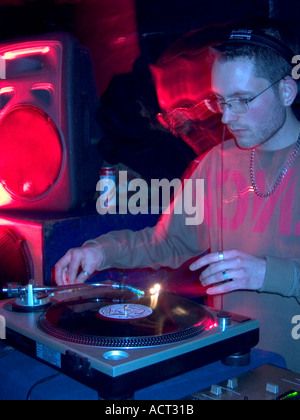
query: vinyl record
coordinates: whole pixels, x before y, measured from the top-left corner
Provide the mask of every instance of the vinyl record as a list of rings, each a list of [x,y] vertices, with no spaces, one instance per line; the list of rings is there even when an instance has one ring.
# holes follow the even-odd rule
[[[56,338],[79,344],[106,347],[143,347],[173,343],[197,336],[212,326],[214,322],[213,316],[203,307],[182,297],[167,293],[161,293],[156,296],[147,295],[140,297],[125,290],[101,290],[96,297],[74,299],[54,304],[41,315],[38,321],[39,327],[45,332]]]

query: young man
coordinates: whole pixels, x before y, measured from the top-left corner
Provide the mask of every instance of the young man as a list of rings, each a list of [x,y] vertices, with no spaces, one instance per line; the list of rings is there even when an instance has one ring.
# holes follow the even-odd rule
[[[254,31],[250,28],[240,32],[233,31],[227,41],[218,48],[212,71],[212,88],[214,95],[205,102],[213,112],[222,112],[222,121],[234,138],[215,148],[200,159],[190,179],[203,179],[205,183],[205,198],[204,221],[196,226],[187,224],[185,214],[170,214],[162,217],[156,227],[133,233],[129,231],[112,232],[87,242],[80,248],[70,250],[56,265],[56,282],[60,285],[84,282],[94,271],[113,267],[128,268],[169,266],[175,268],[192,257],[201,256],[190,266],[191,270],[201,270],[200,280],[207,289],[207,294],[214,306],[218,306],[222,295],[224,309],[251,316],[259,320],[261,324],[261,336],[260,347],[278,352],[286,358],[289,368],[300,372],[299,341],[295,330],[297,317],[300,313],[300,197],[300,124],[293,111],[292,107],[298,92],[296,81],[292,78],[292,57],[296,52],[284,45],[283,35],[275,28],[266,28]]]

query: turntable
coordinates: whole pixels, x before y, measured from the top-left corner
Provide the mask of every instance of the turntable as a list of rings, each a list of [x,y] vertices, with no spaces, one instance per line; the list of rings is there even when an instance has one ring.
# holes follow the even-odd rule
[[[220,312],[171,293],[161,291],[158,286],[147,292],[126,285],[110,283],[88,284],[63,288],[35,288],[31,285],[13,290],[18,296],[0,302],[0,316],[4,317],[6,324],[6,338],[7,344],[50,366],[97,391],[100,397],[106,399],[118,399],[129,398],[138,390],[216,361],[221,360],[230,364],[247,364],[250,351],[259,341],[259,329],[257,321],[234,314]]]

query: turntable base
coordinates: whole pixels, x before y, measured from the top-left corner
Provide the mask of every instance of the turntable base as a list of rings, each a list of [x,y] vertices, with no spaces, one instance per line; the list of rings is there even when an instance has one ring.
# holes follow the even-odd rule
[[[49,307],[42,311],[22,312],[14,310],[13,300],[0,302],[0,315],[6,320],[6,343],[13,347],[38,360],[98,392],[102,399],[117,399],[130,397],[139,390],[236,354],[244,356],[259,342],[259,327],[257,321],[234,314],[220,314],[214,309],[202,306],[173,294],[163,292],[154,297],[146,293],[138,294],[129,287],[114,285],[104,285],[77,296],[58,300],[59,295],[54,293]]]
[[[140,390],[136,391],[132,397],[133,399],[138,401],[149,400],[153,401],[158,400],[165,401],[178,400],[205,389],[234,377],[247,373],[267,364],[270,364],[284,368],[286,366],[283,358],[275,353],[266,352],[261,350],[253,349],[251,353],[251,361],[248,367],[236,368],[226,366],[219,362],[214,363]],[[0,358],[0,371],[2,371],[0,393],[0,400],[26,400],[29,390],[41,380],[56,374],[56,370],[15,350],[14,352],[4,357]],[[40,384],[33,389],[30,395],[31,400],[98,400],[98,393],[94,390],[77,382],[61,373],[59,376],[50,381]]]

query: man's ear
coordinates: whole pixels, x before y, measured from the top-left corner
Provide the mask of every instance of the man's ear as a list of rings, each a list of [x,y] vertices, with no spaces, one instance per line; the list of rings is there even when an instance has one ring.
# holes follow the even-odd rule
[[[297,83],[292,77],[288,76],[282,80],[280,84],[280,95],[282,102],[284,106],[291,106],[297,96],[298,92],[298,87]]]

